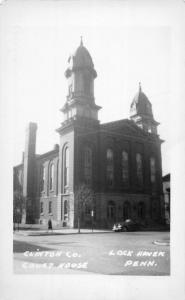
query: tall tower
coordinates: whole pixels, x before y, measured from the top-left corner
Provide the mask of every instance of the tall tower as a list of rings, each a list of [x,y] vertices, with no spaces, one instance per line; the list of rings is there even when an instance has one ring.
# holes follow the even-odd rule
[[[26,131],[26,139],[24,156],[23,161],[24,168],[23,171],[23,196],[25,199],[25,208],[23,214],[23,218],[22,222],[24,223],[28,223],[33,222],[34,200],[34,187],[35,167],[35,158],[36,138],[37,124],[35,123],[29,123],[29,124]]]
[[[69,57],[68,62],[68,67],[66,71],[65,70],[65,75],[68,81],[68,91],[67,100],[64,106],[61,110],[64,114],[64,120],[68,120],[71,118],[79,119],[77,118],[87,118],[90,120],[98,120],[98,111],[101,107],[95,104],[94,93],[94,80],[97,76],[92,59],[87,49],[83,45],[82,37],[81,39],[80,45],[77,49],[74,54]]]
[[[143,92],[141,88],[141,84],[139,82],[139,90],[137,94],[135,96],[131,104],[130,109],[130,119],[134,121],[138,127],[139,127],[148,132],[155,134],[157,134],[157,126],[161,123],[156,122],[154,119],[152,109],[152,105],[145,94]]]
[[[72,227],[76,224],[77,217],[76,214],[77,212],[75,198],[75,189],[80,183],[80,171],[81,165],[80,165],[82,149],[80,145],[83,144],[80,138],[88,138],[92,140],[92,134],[96,134],[99,128],[98,112],[101,107],[95,104],[94,91],[94,80],[97,76],[91,56],[86,48],[85,48],[81,39],[80,45],[77,49],[74,54],[69,57],[68,62],[68,67],[65,74],[68,84],[68,92],[66,102],[61,110],[64,116],[64,120],[61,124],[61,127],[57,131],[60,136],[59,167],[59,185],[58,208],[57,207],[58,215],[58,222]]]

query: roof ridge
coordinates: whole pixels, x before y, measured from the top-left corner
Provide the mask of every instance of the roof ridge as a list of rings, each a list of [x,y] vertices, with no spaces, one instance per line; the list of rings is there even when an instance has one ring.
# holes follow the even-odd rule
[[[102,126],[111,124],[116,123],[114,124],[119,123],[120,123],[124,121],[124,122],[127,121],[131,121],[129,119],[125,118],[126,119],[115,120],[117,121],[112,121],[100,124],[100,126],[104,125]]]

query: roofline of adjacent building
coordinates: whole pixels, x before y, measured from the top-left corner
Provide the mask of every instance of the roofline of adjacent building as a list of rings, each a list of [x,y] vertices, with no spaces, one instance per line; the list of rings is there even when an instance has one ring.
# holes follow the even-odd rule
[[[162,177],[162,180],[165,181],[170,181],[171,174],[169,173],[168,173]]]

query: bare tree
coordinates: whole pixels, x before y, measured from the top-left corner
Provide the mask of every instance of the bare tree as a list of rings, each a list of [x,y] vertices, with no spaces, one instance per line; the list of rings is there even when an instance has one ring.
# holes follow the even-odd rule
[[[22,215],[24,207],[25,207],[25,203],[23,195],[21,191],[17,190],[15,192],[14,190],[13,197],[13,215],[14,229],[15,227],[15,223],[21,223],[22,219]]]
[[[16,171],[14,171],[13,184],[14,188],[13,195],[13,217],[14,229],[15,227],[15,223],[21,223],[22,219],[22,215],[23,211],[25,208],[25,200],[23,196],[23,193],[22,186],[18,178],[18,175]]]
[[[93,209],[94,201],[94,194],[91,188],[84,184],[82,184],[76,188],[75,193],[75,200],[77,204],[77,208],[78,226],[78,231],[80,234],[81,223],[81,219],[83,211],[84,213],[85,208],[87,205]]]

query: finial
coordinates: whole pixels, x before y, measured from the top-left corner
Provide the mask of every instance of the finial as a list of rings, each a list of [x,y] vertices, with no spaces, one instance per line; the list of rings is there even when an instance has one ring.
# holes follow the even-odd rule
[[[142,91],[141,86],[141,82],[139,82],[139,92],[141,92]]]
[[[83,38],[84,37],[80,36],[81,41],[80,42],[80,46],[83,46]]]

